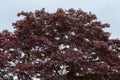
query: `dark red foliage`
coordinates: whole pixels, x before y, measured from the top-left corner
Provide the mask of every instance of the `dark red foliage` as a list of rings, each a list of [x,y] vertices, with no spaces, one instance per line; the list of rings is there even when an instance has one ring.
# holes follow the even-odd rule
[[[33,80],[33,78],[36,78],[40,80],[120,80],[120,40],[114,39],[109,39],[110,34],[109,32],[105,32],[104,33],[103,28],[109,27],[109,24],[103,24],[99,21],[97,21],[97,19],[95,15],[90,12],[90,13],[85,12],[81,10],[77,10],[71,9],[67,10],[59,9],[54,13],[48,13],[44,9],[40,10],[36,10],[35,12],[24,12],[18,13],[18,16],[24,16],[24,18],[20,20],[19,20],[15,23],[13,23],[15,30],[14,32],[10,32],[6,30],[0,32],[0,80],[15,80],[15,78],[18,80]]]

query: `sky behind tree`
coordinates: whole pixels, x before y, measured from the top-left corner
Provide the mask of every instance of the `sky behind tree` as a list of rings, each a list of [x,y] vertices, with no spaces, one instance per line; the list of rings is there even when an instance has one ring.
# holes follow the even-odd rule
[[[46,10],[46,11],[50,12],[54,12],[58,9],[57,8],[69,9],[70,8],[78,9],[82,9],[82,10],[87,12],[91,12],[96,15],[101,22],[106,23],[106,22],[110,24],[112,26],[108,29],[106,29],[104,30],[113,33],[111,34],[111,38],[120,38],[120,26],[119,28],[120,22],[120,14],[119,16],[120,12],[120,0],[114,0],[116,1],[110,0],[74,0],[76,1],[72,0],[1,0],[0,3],[0,31],[5,30],[3,29],[7,29],[11,31],[13,31],[14,30],[12,26],[12,23],[18,20],[19,18],[16,16],[18,12],[25,11],[34,11],[38,9],[45,8]]]

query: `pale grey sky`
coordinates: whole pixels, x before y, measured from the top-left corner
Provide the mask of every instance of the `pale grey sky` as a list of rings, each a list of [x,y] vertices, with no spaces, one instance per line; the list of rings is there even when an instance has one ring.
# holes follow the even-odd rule
[[[107,31],[112,33],[111,36],[111,38],[120,38],[120,26],[119,28],[120,22],[120,0],[0,0],[0,31],[4,30],[2,29],[7,29],[11,31],[13,31],[12,23],[19,19],[16,15],[18,12],[25,11],[35,11],[35,10],[43,8],[43,7],[46,8],[46,11],[51,12],[55,12],[57,8],[69,9],[70,8],[78,9],[80,8],[84,11],[88,12],[90,11],[95,14],[99,18],[97,19],[103,22],[103,23],[108,22],[106,23],[110,23],[111,27],[108,29],[104,29]]]

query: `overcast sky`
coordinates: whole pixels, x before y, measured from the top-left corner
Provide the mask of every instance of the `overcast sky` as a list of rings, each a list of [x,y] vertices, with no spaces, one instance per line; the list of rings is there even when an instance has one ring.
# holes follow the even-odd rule
[[[104,23],[110,23],[111,27],[108,29],[104,29],[107,31],[112,33],[111,36],[111,38],[119,38],[120,40],[120,25],[119,27],[120,23],[120,0],[0,0],[0,31],[4,30],[2,29],[7,29],[11,31],[13,31],[12,23],[19,19],[16,15],[17,15],[18,12],[25,11],[35,11],[35,10],[43,8],[43,7],[46,8],[46,11],[51,12],[55,12],[57,8],[69,9],[70,8],[78,9],[80,8],[84,11],[88,12],[90,11],[95,14],[98,18],[98,20],[102,21]]]

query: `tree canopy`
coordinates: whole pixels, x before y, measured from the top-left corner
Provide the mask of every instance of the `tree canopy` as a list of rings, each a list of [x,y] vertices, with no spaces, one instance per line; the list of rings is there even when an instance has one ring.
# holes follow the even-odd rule
[[[98,21],[96,16],[90,12],[88,13],[81,10],[82,9],[76,10],[72,9],[64,10],[60,8],[55,12],[53,13],[46,12],[45,9],[37,10],[34,12],[23,12],[23,11],[16,16],[24,16],[24,18],[19,20],[14,23],[13,24],[14,30],[15,28],[14,32],[10,32],[7,30],[3,30],[0,34],[0,79],[5,80],[33,80],[33,78],[35,78],[39,80],[119,80],[120,78],[120,40],[118,39],[109,39],[110,35],[110,32],[106,32],[102,29],[109,27],[109,24],[106,23],[104,24],[99,21]]]

